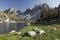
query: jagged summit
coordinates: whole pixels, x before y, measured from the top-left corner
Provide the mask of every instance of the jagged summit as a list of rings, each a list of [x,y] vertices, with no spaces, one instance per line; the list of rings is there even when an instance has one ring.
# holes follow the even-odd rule
[[[42,6],[43,8],[47,8],[48,10],[49,7],[47,3],[43,3]]]
[[[59,6],[52,9],[52,7],[51,9],[47,3],[45,3],[37,5],[31,9],[30,8],[26,9],[23,13],[21,10],[17,10],[14,8],[8,8],[10,9],[3,11],[10,14],[12,14],[21,18],[31,20],[36,20],[38,16],[40,16],[41,13],[46,10],[56,10],[60,9],[60,4]]]

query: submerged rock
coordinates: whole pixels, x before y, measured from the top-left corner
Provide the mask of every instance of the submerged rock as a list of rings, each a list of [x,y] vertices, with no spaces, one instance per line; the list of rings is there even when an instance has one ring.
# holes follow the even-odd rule
[[[13,30],[9,33],[18,33],[14,30]]]
[[[27,25],[31,25],[31,23],[27,23]]]

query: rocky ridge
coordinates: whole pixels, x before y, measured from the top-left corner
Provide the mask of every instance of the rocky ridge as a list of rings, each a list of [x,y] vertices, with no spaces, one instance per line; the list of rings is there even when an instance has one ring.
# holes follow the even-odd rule
[[[60,5],[57,7],[53,8],[49,7],[49,5],[45,3],[44,2],[41,6],[41,4],[37,5],[31,9],[30,8],[26,9],[23,13],[21,10],[17,10],[13,8],[10,8],[4,11],[5,12],[11,14],[12,14],[19,17],[23,19],[27,19],[30,20],[35,21],[40,18],[40,14],[41,15],[43,11],[48,10],[56,11],[60,10]]]

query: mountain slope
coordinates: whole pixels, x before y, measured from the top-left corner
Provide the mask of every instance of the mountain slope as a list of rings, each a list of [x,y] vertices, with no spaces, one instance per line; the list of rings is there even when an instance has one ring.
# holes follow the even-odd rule
[[[21,22],[26,22],[26,20],[21,18],[14,15],[3,12],[0,12],[1,15],[3,15],[8,16],[9,20],[10,21]],[[3,17],[4,16],[2,16],[2,17]]]

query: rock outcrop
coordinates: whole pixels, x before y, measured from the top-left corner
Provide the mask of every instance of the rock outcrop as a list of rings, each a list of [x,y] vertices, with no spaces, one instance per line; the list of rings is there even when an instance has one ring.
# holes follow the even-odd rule
[[[27,35],[28,33],[28,36],[35,36],[36,34],[36,32],[32,31],[28,31]]]
[[[9,17],[8,16],[1,13],[0,14],[0,23],[7,22],[9,22]]]

